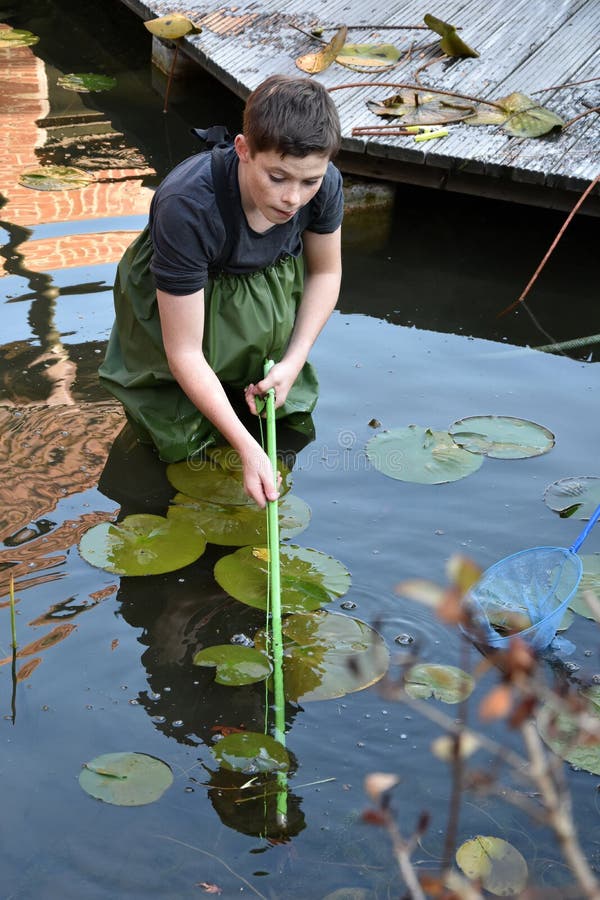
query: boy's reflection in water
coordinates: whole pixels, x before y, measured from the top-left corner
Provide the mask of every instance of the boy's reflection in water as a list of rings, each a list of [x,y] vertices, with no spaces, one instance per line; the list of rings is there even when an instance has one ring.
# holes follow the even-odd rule
[[[218,737],[239,730],[263,733],[265,719],[265,683],[231,687],[216,684],[215,669],[193,666],[193,655],[204,647],[230,643],[235,636],[243,635],[250,638],[265,625],[265,613],[233,599],[220,588],[212,574],[217,559],[237,549],[208,544],[205,553],[196,563],[174,572],[156,576],[122,577],[117,598],[123,618],[130,624],[143,630],[138,640],[146,647],[141,658],[147,673],[149,689],[137,698],[159,730],[183,744],[213,746]],[[166,478],[166,467],[151,446],[139,444],[127,424],[115,440],[99,482],[100,491],[121,505],[119,520],[133,513],[165,515],[175,491]],[[262,796],[254,802],[236,802],[252,793],[236,790],[248,782],[251,775],[220,770],[197,778],[210,783],[209,797],[224,824],[244,833],[277,836],[281,833],[276,821],[274,792],[266,805]],[[281,455],[291,470],[297,452],[312,439],[280,426],[277,440],[286,449]],[[289,794],[287,837],[297,833],[305,826],[299,798]],[[293,720],[296,709],[288,705],[286,712],[288,728]],[[274,779],[269,788],[274,791]]]

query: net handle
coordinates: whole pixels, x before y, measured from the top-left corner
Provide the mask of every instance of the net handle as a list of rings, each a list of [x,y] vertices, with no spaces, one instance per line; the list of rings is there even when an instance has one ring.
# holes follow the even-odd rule
[[[587,524],[571,546],[571,552],[576,553],[579,549],[600,517],[600,505],[598,505]]]

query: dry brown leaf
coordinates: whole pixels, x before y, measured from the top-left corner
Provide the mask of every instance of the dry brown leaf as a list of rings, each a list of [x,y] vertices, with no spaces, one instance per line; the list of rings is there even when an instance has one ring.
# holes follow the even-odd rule
[[[510,687],[504,684],[501,684],[492,689],[482,700],[479,707],[479,715],[481,719],[486,720],[502,718],[508,715],[510,711],[512,703],[512,695]]]
[[[367,775],[364,780],[364,789],[367,795],[375,802],[379,802],[381,795],[395,786],[400,780],[397,775],[390,773],[375,772]]]
[[[338,30],[329,43],[324,46],[319,52],[307,54],[296,59],[296,66],[309,74],[315,74],[323,71],[329,67],[341,50],[345,43],[347,35],[347,27],[343,26]]]

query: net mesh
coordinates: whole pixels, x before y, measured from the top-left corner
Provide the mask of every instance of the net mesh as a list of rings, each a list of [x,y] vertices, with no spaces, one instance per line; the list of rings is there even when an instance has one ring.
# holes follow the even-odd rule
[[[543,649],[549,645],[554,637],[566,607],[577,588],[582,574],[582,564],[580,558],[568,548],[538,547],[517,553],[500,561],[488,569],[466,597],[473,619],[473,625],[466,632],[476,640],[498,647],[508,644],[511,635],[518,634],[537,650]]]

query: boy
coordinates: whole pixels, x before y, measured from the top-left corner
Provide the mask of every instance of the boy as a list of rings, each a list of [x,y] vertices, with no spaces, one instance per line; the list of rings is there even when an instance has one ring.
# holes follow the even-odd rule
[[[306,356],[337,302],[341,275],[340,228],[343,211],[341,176],[330,161],[340,147],[340,127],[335,105],[322,85],[309,79],[275,75],[267,79],[249,96],[244,113],[243,133],[236,136],[233,145],[193,156],[176,167],[159,186],[152,201],[148,227],[128,249],[119,265],[115,287],[116,318],[100,373],[101,381],[122,403],[139,438],[153,441],[162,459],[170,462],[190,457],[211,442],[217,432],[238,451],[242,462],[245,491],[261,506],[278,496],[268,458],[233,410],[225,388],[242,391],[250,411],[256,415],[255,398],[274,387],[278,416],[310,412],[316,402],[318,383]],[[263,377],[264,358],[277,361],[267,376]]]

